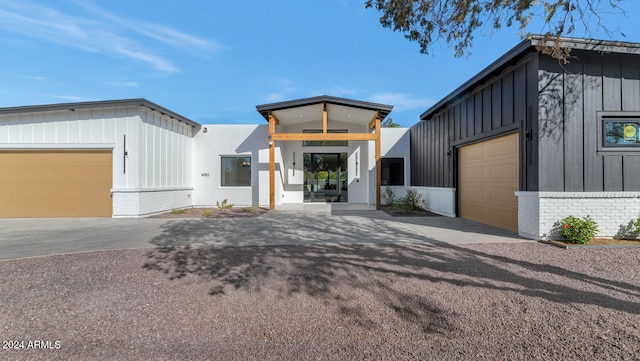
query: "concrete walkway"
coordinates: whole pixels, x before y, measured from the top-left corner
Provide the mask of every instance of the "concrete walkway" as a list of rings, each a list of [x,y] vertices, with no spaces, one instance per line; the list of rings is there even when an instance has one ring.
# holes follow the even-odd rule
[[[184,246],[210,246],[295,245],[326,243],[340,244],[351,243],[427,242],[432,243],[443,242],[453,244],[472,243],[519,242],[532,242],[521,238],[517,234],[457,218],[441,217],[393,217],[383,212],[355,207],[328,205],[306,206],[302,209],[280,209],[269,212],[259,217],[215,219],[165,219],[153,218],[131,219],[92,218],[56,219],[0,219],[0,260],[77,252],[117,249]]]

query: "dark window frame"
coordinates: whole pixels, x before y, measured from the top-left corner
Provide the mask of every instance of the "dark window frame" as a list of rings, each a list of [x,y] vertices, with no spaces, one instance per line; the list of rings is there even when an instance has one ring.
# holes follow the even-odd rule
[[[598,112],[597,127],[598,136],[597,153],[599,155],[619,155],[630,154],[637,155],[640,151],[640,112],[616,111],[614,112]],[[611,123],[623,124],[622,125],[636,123],[636,131],[637,143],[623,144],[613,144],[607,141],[607,124],[613,124]]]
[[[405,158],[399,157],[385,157],[380,159],[381,175],[381,186],[405,186]],[[396,169],[392,173],[392,167]],[[399,172],[397,167],[401,167]]]
[[[251,156],[243,155],[221,155],[220,158],[220,171],[221,169],[220,178],[220,187],[251,187],[251,173],[252,161]],[[226,159],[236,160],[232,163],[233,165],[233,170],[234,175],[233,179],[228,179],[224,176],[226,175],[225,169],[227,165],[225,162]],[[237,170],[239,165],[244,168],[248,166],[248,181],[241,177],[240,181],[243,183],[239,184],[238,174]],[[242,164],[237,162],[242,159]]]

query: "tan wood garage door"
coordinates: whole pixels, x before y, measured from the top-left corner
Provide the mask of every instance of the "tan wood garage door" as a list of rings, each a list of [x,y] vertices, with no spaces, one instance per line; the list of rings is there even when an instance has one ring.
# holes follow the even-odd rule
[[[110,217],[112,213],[111,189],[112,185],[112,150],[83,150],[79,151],[51,150],[41,151],[0,151],[0,217]]]
[[[517,133],[459,148],[459,179],[458,183],[459,201],[459,217],[517,232],[518,228],[518,207],[517,198],[514,193],[519,187],[519,139]]]

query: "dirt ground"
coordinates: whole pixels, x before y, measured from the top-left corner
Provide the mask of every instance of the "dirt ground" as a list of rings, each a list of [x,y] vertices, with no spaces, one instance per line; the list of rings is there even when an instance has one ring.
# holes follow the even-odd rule
[[[149,359],[160,360],[500,360],[637,360],[640,352],[640,248],[578,248],[569,251],[540,243],[454,245],[400,242],[384,244],[323,244],[298,246],[216,247],[162,247],[147,249],[91,252],[13,260],[0,262],[3,286],[0,290],[0,334],[3,340],[0,359],[23,360]]]
[[[152,216],[149,218],[223,218],[246,217],[254,217],[259,216],[268,211],[267,209],[258,207],[235,207],[223,210],[216,207],[203,208],[197,207],[195,208],[186,208],[178,210],[175,210]]]

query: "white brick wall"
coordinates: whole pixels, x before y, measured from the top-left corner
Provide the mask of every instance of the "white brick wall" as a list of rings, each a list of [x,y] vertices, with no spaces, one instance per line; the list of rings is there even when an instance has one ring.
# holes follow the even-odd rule
[[[184,188],[148,189],[113,189],[113,218],[139,217],[166,211],[173,209],[183,208],[192,206],[192,202],[193,188],[189,187]]]
[[[611,237],[619,235],[621,230],[632,220],[640,217],[640,192],[515,192],[518,199],[518,218],[519,234],[524,237],[536,239],[546,239],[559,237],[554,230],[555,223],[567,216],[572,215],[578,217],[584,217],[588,215],[598,223],[598,236],[607,236]]]

